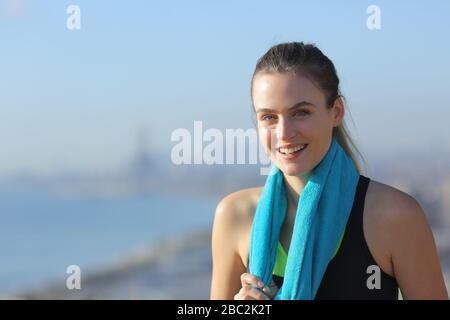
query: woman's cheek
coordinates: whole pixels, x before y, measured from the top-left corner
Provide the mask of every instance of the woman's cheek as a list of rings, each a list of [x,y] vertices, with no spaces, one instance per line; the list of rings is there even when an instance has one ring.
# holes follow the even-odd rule
[[[260,127],[259,130],[259,136],[262,143],[265,151],[268,156],[271,156],[275,149],[276,145],[276,141],[275,130],[271,128],[267,127]]]

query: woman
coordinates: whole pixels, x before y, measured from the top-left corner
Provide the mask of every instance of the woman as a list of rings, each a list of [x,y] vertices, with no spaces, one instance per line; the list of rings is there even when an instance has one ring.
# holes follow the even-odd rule
[[[271,284],[265,285],[262,279],[249,272],[249,257],[255,213],[261,200],[264,187],[241,190],[225,197],[219,204],[216,210],[212,234],[212,247],[213,267],[211,289],[211,299],[253,299],[260,300],[273,299],[283,284],[284,273],[290,249],[299,201],[310,178],[336,141],[351,161],[358,178],[344,230],[334,252],[320,277],[320,283],[311,295],[316,299],[397,299],[399,288],[404,299],[448,299],[447,293],[433,236],[422,209],[413,197],[392,187],[370,179],[361,174],[354,152],[355,148],[345,129],[344,116],[344,103],[339,91],[339,80],[332,62],[314,45],[299,43],[286,43],[273,46],[257,63],[251,83],[251,96],[257,121],[258,133],[266,151],[272,162],[282,174],[287,206],[279,234],[279,240]]]

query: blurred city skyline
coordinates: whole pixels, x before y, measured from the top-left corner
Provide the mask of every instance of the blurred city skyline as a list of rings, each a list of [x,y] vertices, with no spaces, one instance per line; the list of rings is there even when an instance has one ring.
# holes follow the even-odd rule
[[[105,1],[60,1],[0,0],[1,71],[0,84],[0,143],[2,150],[0,161],[0,177],[23,173],[51,174],[63,171],[116,171],[134,154],[136,136],[142,131],[146,132],[150,153],[165,161],[170,161],[171,133],[178,128],[193,129],[194,120],[202,120],[205,128],[230,129],[253,128],[249,91],[251,75],[257,59],[273,44],[288,41],[314,42],[334,63],[340,76],[342,92],[348,103],[348,124],[358,146],[368,161],[374,163],[377,156],[428,157],[433,161],[450,157],[450,91],[450,44],[445,40],[450,30],[450,3],[441,1],[420,1],[413,3],[405,1],[348,1],[345,7],[331,1],[312,3],[304,1],[257,2],[253,1],[151,3],[147,1],[113,3]],[[81,13],[81,29],[70,31],[66,28],[66,8],[72,4],[80,5]],[[365,10],[372,4],[379,6],[381,15],[381,30],[369,30],[365,24],[369,15]]]

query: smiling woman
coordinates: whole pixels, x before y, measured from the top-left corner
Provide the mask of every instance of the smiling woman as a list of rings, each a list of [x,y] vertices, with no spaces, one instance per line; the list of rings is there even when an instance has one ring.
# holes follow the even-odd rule
[[[240,190],[225,197],[217,206],[212,235],[213,269],[211,287],[211,299],[398,299],[398,288],[405,299],[444,299],[448,298],[432,233],[421,207],[412,196],[362,175],[356,156],[358,152],[344,125],[345,105],[339,90],[339,80],[333,64],[315,45],[292,42],[274,46],[258,60],[251,83],[251,93],[260,140],[273,165],[264,187]]]

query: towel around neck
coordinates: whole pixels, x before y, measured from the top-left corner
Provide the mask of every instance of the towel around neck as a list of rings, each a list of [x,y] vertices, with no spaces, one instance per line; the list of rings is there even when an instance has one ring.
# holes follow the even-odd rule
[[[309,300],[314,298],[330,260],[345,228],[353,203],[359,176],[355,166],[352,161],[333,136],[329,149],[319,164],[314,168],[300,196],[286,265],[283,284],[277,293],[275,299],[286,300]],[[273,165],[259,200],[252,225],[249,258],[249,272],[260,278],[266,285],[272,283],[272,273],[274,268],[281,229],[286,215],[287,201],[283,174],[280,169]]]

